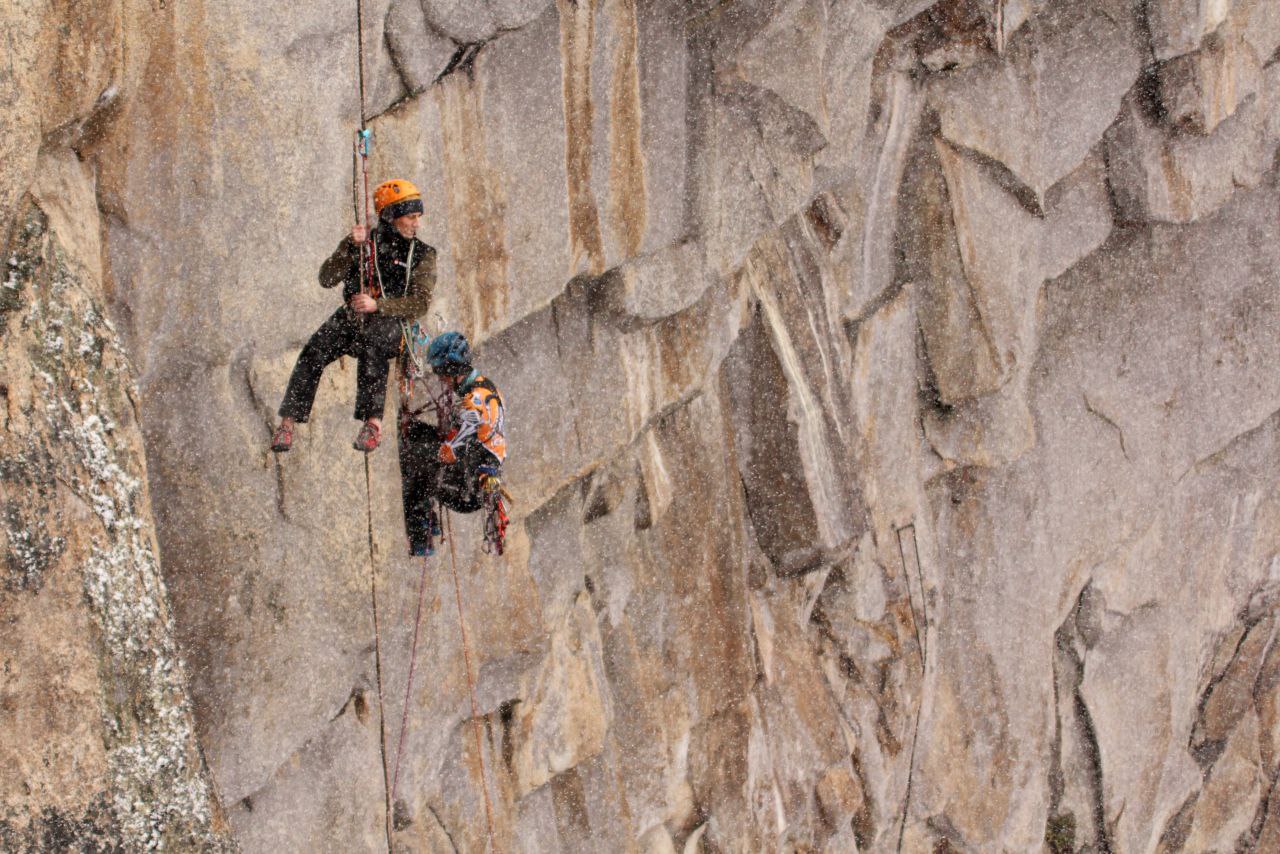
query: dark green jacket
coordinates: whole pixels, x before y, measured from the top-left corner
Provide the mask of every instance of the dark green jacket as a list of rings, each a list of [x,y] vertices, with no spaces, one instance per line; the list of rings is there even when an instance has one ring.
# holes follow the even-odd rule
[[[374,233],[377,250],[382,295],[378,300],[378,313],[407,320],[413,320],[427,313],[436,280],[436,249],[415,238],[407,239],[400,235],[390,223],[381,222]],[[359,269],[359,246],[347,235],[321,267],[318,276],[321,287],[328,288],[343,284],[344,301],[348,302],[360,292]],[[413,248],[412,269],[406,267],[411,244]]]

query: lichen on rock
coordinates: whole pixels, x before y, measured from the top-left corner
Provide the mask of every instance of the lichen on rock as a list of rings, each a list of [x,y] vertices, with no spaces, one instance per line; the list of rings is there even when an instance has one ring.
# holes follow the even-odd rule
[[[0,766],[0,847],[120,847],[306,849],[480,850],[489,803],[499,850],[1120,851],[1280,850],[1277,615],[1280,310],[1277,151],[1280,139],[1280,6],[1272,0],[858,0],[371,0],[362,4],[319,0],[273,18],[245,0],[220,5],[105,0],[74,27],[57,3],[12,21],[15,71],[37,97],[1,131],[0,226],[20,210],[0,282],[0,656]],[[394,452],[350,453],[352,360],[328,368],[311,418],[287,456],[267,453],[275,406],[300,345],[337,302],[314,284],[314,268],[352,224],[351,133],[360,119],[374,130],[370,181],[407,176],[424,191],[423,237],[440,251],[430,328],[466,331],[481,369],[502,388],[512,452],[503,477],[517,497],[505,555],[484,556],[475,517],[452,516],[445,553],[423,566],[405,557]],[[119,34],[82,51],[40,51],[58,35]],[[357,35],[367,93],[359,115]],[[213,780],[230,807],[223,832]]]
[[[83,273],[66,254],[39,208],[28,202],[9,251],[17,302],[5,315],[3,382],[9,411],[0,446],[6,549],[6,590],[0,594],[0,612],[19,620],[25,610],[37,615],[58,601],[79,609],[91,634],[69,638],[9,637],[0,647],[6,665],[24,674],[23,681],[60,678],[56,671],[41,673],[40,664],[63,643],[95,671],[73,676],[95,684],[73,697],[81,711],[97,716],[97,727],[85,721],[82,732],[93,738],[102,760],[97,775],[68,769],[60,808],[35,809],[24,818],[8,792],[0,807],[0,838],[9,850],[34,850],[43,846],[83,848],[97,844],[129,850],[232,850],[215,827],[216,803],[196,744],[183,664],[177,649],[154,544],[140,440],[130,398],[135,394],[130,366]],[[58,739],[58,731],[42,731],[37,706],[46,699],[38,692],[16,700],[36,707],[20,715],[8,738]],[[47,770],[26,780],[27,792],[37,794],[52,781]],[[87,747],[71,741],[61,747],[73,755]],[[0,754],[11,754],[19,746],[5,739]],[[21,631],[41,631],[38,619]]]

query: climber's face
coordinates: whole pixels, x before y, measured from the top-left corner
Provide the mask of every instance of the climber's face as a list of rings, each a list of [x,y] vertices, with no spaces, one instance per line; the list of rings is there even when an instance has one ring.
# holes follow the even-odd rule
[[[422,213],[412,213],[395,218],[392,222],[394,227],[400,235],[406,238],[411,238],[415,236],[420,224]]]

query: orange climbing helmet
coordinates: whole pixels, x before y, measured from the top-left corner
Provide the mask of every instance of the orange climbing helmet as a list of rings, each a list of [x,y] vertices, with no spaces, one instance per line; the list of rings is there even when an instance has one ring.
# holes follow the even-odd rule
[[[423,213],[423,205],[419,189],[412,183],[403,179],[394,179],[382,183],[374,190],[374,211],[384,219],[390,220],[413,213]]]

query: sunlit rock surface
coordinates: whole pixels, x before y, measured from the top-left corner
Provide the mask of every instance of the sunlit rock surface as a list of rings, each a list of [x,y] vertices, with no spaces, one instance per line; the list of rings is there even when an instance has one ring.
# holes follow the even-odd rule
[[[125,847],[154,832],[172,849],[485,851],[489,810],[498,851],[1266,851],[1280,848],[1280,614],[1280,189],[1280,6],[1270,0],[973,0],[371,0],[358,4],[33,2],[0,14],[12,58],[0,75],[0,216],[11,261],[3,311],[4,570],[0,758],[26,771],[0,788],[0,843],[34,849],[62,815]],[[452,543],[425,566],[405,556],[393,442],[364,460],[352,451],[353,360],[329,368],[312,418],[286,456],[265,451],[296,351],[336,302],[315,284],[315,268],[353,222],[352,139],[361,117],[361,52],[373,182],[402,175],[425,191],[424,238],[440,250],[440,282],[428,325],[466,330],[507,403],[514,519],[506,556],[482,554],[478,518],[450,519]],[[135,740],[164,744],[162,784],[136,795]],[[103,555],[128,548],[129,584],[102,598]],[[173,702],[141,706],[130,692],[145,684]],[[409,657],[422,577],[418,655]],[[98,723],[125,707],[121,731]]]

